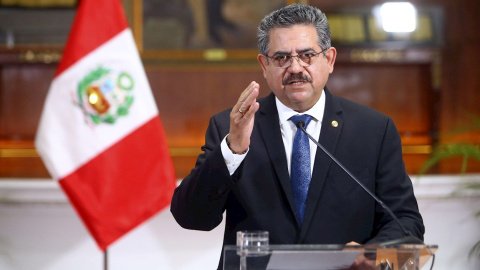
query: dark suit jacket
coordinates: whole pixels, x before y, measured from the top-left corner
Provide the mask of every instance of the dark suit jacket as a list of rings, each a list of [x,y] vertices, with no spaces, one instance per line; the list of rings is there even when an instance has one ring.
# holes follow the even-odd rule
[[[199,230],[211,230],[221,223],[223,214],[226,210],[226,225],[223,245],[235,245],[237,230],[269,230],[270,244],[343,244],[352,241],[364,244],[383,241],[404,236],[398,226],[376,202],[321,150],[317,149],[304,218],[303,226],[299,228],[294,213],[295,208],[274,95],[259,99],[260,107],[256,115],[248,154],[236,172],[230,176],[221,152],[220,143],[229,131],[229,110],[219,113],[211,118],[202,149],[204,153],[199,156],[195,167],[175,191],[171,205],[171,211],[177,222],[184,228]],[[391,118],[367,107],[333,95],[325,88],[326,104],[319,141],[330,152],[369,189],[391,208],[407,230],[417,237],[423,240],[424,226],[413,192],[411,181],[405,171],[399,134]],[[338,128],[331,125],[334,120],[339,123]]]

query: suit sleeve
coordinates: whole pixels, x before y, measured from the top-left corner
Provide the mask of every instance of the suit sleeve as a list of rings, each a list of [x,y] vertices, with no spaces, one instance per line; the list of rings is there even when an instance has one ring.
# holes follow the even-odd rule
[[[198,156],[195,167],[191,172],[181,183],[175,190],[171,203],[171,212],[179,225],[187,229],[204,230],[212,230],[221,223],[225,206],[230,189],[229,185],[231,181],[230,175],[226,165],[222,154],[220,145],[221,141],[228,131],[228,122],[221,127],[218,123],[226,121],[219,121],[212,117],[207,130],[205,138],[205,144],[202,148],[203,153]]]
[[[414,195],[412,183],[406,172],[402,156],[402,149],[401,140],[397,130],[391,118],[389,117],[382,142],[376,174],[376,182],[375,193],[393,212],[407,231],[411,232],[412,235],[422,240],[425,231],[422,218],[419,212],[417,202]],[[377,243],[392,239],[405,237],[399,226],[380,205],[377,204],[376,208],[374,234],[369,243]]]

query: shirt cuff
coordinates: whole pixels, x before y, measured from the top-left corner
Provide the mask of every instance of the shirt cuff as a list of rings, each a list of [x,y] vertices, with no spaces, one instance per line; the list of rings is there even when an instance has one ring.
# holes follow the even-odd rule
[[[227,134],[224,138],[221,143],[221,150],[227,167],[229,171],[230,175],[232,175],[240,165],[246,156],[249,150],[249,147],[247,150],[244,154],[233,154],[232,152],[227,145],[226,140]]]

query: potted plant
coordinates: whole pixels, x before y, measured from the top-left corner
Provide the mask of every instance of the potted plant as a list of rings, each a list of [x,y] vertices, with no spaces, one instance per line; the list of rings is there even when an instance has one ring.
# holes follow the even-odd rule
[[[421,175],[425,173],[440,162],[447,159],[461,157],[462,161],[460,172],[463,176],[466,173],[468,161],[472,159],[475,160],[480,161],[480,145],[476,145],[472,143],[458,142],[450,142],[448,143],[443,143],[435,146],[430,157],[425,162],[419,174]],[[473,115],[467,115],[471,122],[471,124],[452,131],[445,135],[456,135],[462,133],[480,131],[480,117]],[[460,185],[454,193],[468,192],[474,190],[480,190],[480,182],[469,183]],[[469,253],[469,258],[476,257],[480,258],[480,239],[471,249]],[[475,215],[476,217],[480,217],[480,209]]]

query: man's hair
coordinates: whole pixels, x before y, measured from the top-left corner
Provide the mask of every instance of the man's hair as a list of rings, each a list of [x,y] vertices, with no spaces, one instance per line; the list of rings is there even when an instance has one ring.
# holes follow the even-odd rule
[[[331,34],[326,15],[318,8],[306,5],[298,4],[293,4],[275,11],[266,16],[261,22],[258,28],[257,36],[259,52],[266,56],[269,50],[270,41],[269,39],[271,31],[276,28],[287,28],[296,25],[311,25],[315,27],[317,32],[317,44],[324,50],[330,48],[331,44],[330,35]]]

